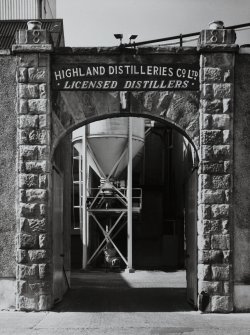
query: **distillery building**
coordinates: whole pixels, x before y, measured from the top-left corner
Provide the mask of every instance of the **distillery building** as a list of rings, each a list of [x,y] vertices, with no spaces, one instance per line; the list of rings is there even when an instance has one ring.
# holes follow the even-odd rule
[[[238,312],[250,310],[250,203],[250,136],[248,132],[250,100],[250,47],[238,45],[235,30],[218,20],[197,34],[197,45],[185,47],[182,40],[175,46],[138,46],[134,44],[122,44],[116,47],[70,48],[64,45],[63,21],[56,18],[55,1],[0,1],[0,163],[0,308],[33,311],[51,310],[71,287],[71,271],[92,272],[121,271],[132,275],[137,270],[162,270],[166,273],[185,268],[187,301],[204,312]]]

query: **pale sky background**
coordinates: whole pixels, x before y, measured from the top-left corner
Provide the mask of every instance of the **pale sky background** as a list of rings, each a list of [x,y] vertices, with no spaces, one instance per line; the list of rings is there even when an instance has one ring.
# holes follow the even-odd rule
[[[66,46],[78,47],[97,46],[113,46],[119,44],[112,34],[117,33],[122,33],[126,36],[122,42],[128,42],[128,34],[138,34],[137,41],[153,39],[200,31],[208,27],[209,22],[216,20],[223,20],[226,27],[227,26],[250,22],[250,0],[57,0],[57,18],[64,18],[64,30]],[[237,44],[250,43],[250,29],[238,34]],[[196,41],[192,43],[196,46]]]

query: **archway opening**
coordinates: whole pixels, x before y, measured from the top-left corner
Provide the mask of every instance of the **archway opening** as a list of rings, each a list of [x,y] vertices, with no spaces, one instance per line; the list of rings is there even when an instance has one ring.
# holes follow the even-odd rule
[[[64,257],[58,258],[63,264],[63,272],[60,280],[58,274],[54,281],[54,289],[60,301],[63,293],[58,291],[58,285],[63,276],[65,289],[67,285],[77,287],[82,280],[83,286],[97,284],[97,289],[101,282],[105,290],[105,282],[110,290],[111,281],[114,286],[118,279],[126,286],[133,287],[133,280],[144,282],[148,280],[161,287],[164,299],[171,303],[170,292],[176,292],[172,297],[174,302],[182,298],[184,305],[179,305],[178,310],[185,309],[186,293],[189,301],[195,306],[197,290],[196,283],[196,202],[197,174],[196,170],[197,156],[193,146],[182,134],[168,124],[161,121],[142,118],[133,118],[135,132],[131,131],[132,145],[137,148],[132,153],[132,184],[131,195],[132,239],[129,243],[128,220],[128,162],[129,158],[128,147],[129,137],[127,116],[94,122],[79,128],[61,142],[54,154],[55,171],[62,175],[64,186],[59,193],[69,192],[71,187],[71,206],[64,201],[62,219],[69,216],[69,206],[71,215],[70,226],[63,224],[63,231],[54,233],[54,241],[57,234],[64,234],[63,245],[58,250],[54,249],[57,254],[60,249]],[[113,257],[113,263],[108,261],[106,253],[108,249],[112,249],[110,259]],[[136,269],[136,274],[124,275],[125,269],[129,270]],[[161,292],[154,287],[152,294],[157,296]],[[169,303],[164,307],[159,303],[159,309],[170,308]],[[74,272],[70,284],[70,270]],[[64,309],[66,305],[62,304],[58,307]],[[161,281],[156,284],[157,278]],[[71,162],[71,166],[66,160]]]

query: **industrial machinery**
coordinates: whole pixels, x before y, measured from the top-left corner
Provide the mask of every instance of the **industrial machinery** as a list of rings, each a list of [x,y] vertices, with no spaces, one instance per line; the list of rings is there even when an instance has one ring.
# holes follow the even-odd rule
[[[81,235],[83,246],[83,259],[82,264],[84,268],[97,262],[99,256],[103,254],[108,243],[114,249],[117,255],[124,264],[128,271],[132,271],[132,226],[133,214],[140,213],[142,204],[142,193],[141,188],[132,188],[132,173],[133,167],[140,158],[144,142],[145,132],[144,119],[128,117],[106,119],[92,123],[73,132],[74,159],[73,163],[74,181],[74,213],[79,216]],[[115,239],[125,226],[127,226],[126,242],[126,247],[122,251]]]

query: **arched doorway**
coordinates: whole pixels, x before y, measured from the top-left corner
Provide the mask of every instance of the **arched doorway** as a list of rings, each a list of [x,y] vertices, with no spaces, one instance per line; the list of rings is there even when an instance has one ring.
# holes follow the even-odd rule
[[[188,299],[196,308],[197,286],[197,243],[196,239],[197,207],[197,172],[198,156],[194,146],[180,132],[175,130],[177,127],[161,120],[138,118],[132,118],[143,122],[143,129],[145,137],[145,142],[133,170],[133,192],[140,192],[131,197],[138,202],[133,205],[133,250],[132,254],[133,268],[137,270],[162,270],[168,273],[180,269],[187,269]],[[55,151],[54,160],[57,170],[61,170],[64,177],[68,173],[65,164],[71,154],[73,158],[73,179],[71,233],[71,268],[105,271],[105,264],[103,254],[105,247],[105,237],[107,242],[110,238],[118,252],[120,263],[116,269],[124,270],[128,266],[127,221],[126,203],[123,207],[120,202],[112,203],[112,194],[98,196],[101,184],[103,164],[107,163],[100,162],[107,156],[110,162],[113,153],[111,143],[106,144],[103,136],[97,152],[93,153],[94,147],[88,149],[90,158],[82,151],[87,150],[87,144],[82,139],[92,123],[95,128],[104,121],[96,121],[73,132],[73,143],[72,152],[66,150],[65,141],[60,144]],[[127,174],[123,172],[120,177],[112,178],[112,186],[117,194],[121,192],[127,193]],[[69,230],[67,221],[65,229],[64,238],[67,242],[63,252],[66,266],[69,255]],[[128,118],[120,116],[112,119],[117,125]],[[64,285],[58,281],[56,285],[62,288],[67,286],[61,272],[61,279]],[[126,213],[116,232],[114,225]],[[87,219],[88,229],[87,234],[85,221]],[[126,148],[123,143],[122,154]],[[117,131],[114,136],[119,140]],[[63,261],[60,268],[63,273]],[[63,155],[63,162],[58,158]],[[92,201],[99,204],[92,206]],[[82,174],[88,175],[86,180]],[[176,300],[180,299],[177,293]],[[115,152],[116,158],[120,158]],[[56,248],[54,252],[58,254]],[[100,131],[98,135],[100,140]]]

